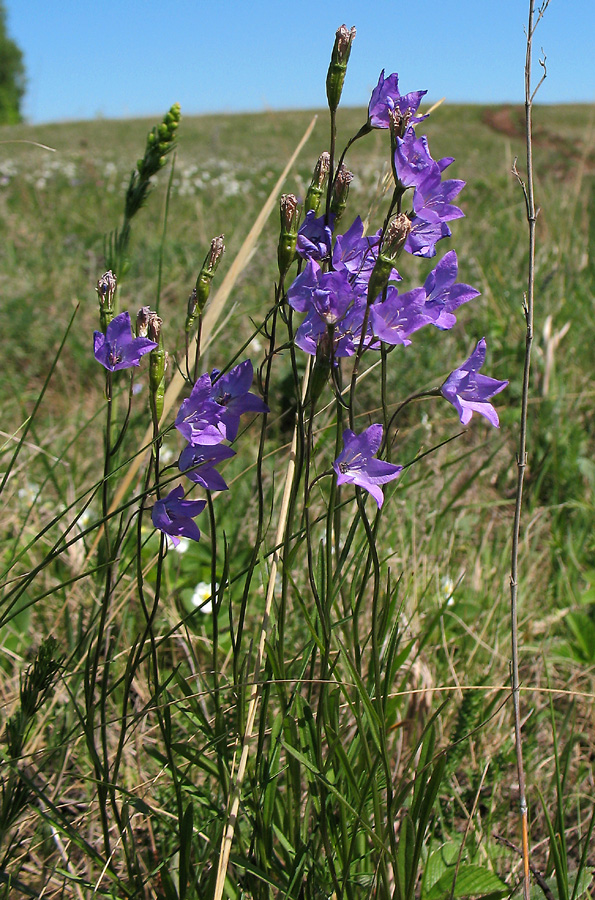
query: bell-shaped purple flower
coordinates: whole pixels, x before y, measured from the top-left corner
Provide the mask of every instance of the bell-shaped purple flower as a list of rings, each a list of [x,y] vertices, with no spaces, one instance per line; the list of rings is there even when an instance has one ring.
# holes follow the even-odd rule
[[[401,96],[398,87],[398,73],[393,73],[385,78],[383,69],[380,75],[378,83],[372,93],[368,109],[368,123],[373,128],[385,129],[389,128],[389,113],[396,109],[404,116],[410,114],[409,122],[414,123],[421,121],[428,116],[414,117],[413,115],[417,110],[423,97],[428,91],[417,91]]]
[[[473,412],[477,412],[485,417],[494,427],[499,427],[499,421],[497,412],[489,400],[508,385],[508,381],[501,381],[477,373],[485,361],[486,351],[486,340],[482,338],[467,361],[449,375],[441,388],[442,395],[454,406],[458,413],[462,424],[466,425],[470,421]]]
[[[361,287],[362,291],[366,291],[372,271],[377,260],[382,229],[371,235],[363,236],[363,222],[358,215],[348,230],[342,235],[338,235],[335,242],[332,259],[333,268],[338,271],[344,269],[349,273],[349,277],[353,285]],[[401,276],[394,268],[390,275],[390,280],[401,280]]]
[[[424,134],[418,138],[412,128],[408,128],[403,138],[398,138],[394,156],[395,169],[400,182],[406,187],[416,187],[420,184],[431,174],[436,174],[440,180],[440,170],[438,164],[431,156],[427,138]]]
[[[157,343],[145,337],[133,337],[129,312],[123,312],[113,318],[107,326],[106,333],[94,331],[94,354],[97,361],[110,371],[114,371],[140,365],[141,357],[157,347]]]
[[[228,489],[228,485],[218,471],[214,468],[218,463],[235,455],[235,451],[226,445],[204,446],[188,444],[181,453],[178,464],[179,469],[192,481],[211,491],[223,491]]]
[[[446,237],[450,237],[452,232],[446,223],[442,221],[429,222],[424,219],[416,216],[411,223],[411,230],[404,245],[405,251],[417,256],[428,259],[436,256],[436,246],[437,242]]]
[[[425,306],[426,294],[423,288],[417,288],[400,295],[395,287],[389,287],[386,298],[383,302],[373,304],[370,309],[371,324],[374,335],[387,344],[408,346],[412,343],[409,339],[411,334],[432,321],[431,317],[426,313]]]
[[[459,306],[478,296],[480,292],[469,285],[462,283],[455,283],[458,270],[458,262],[456,252],[452,250],[445,254],[428,276],[424,284],[424,288],[426,295],[424,310],[435,326],[442,330],[451,329],[456,322],[456,318],[453,313]]]
[[[317,217],[315,211],[311,210],[306,214],[305,219],[298,231],[296,249],[298,255],[304,259],[321,259],[330,256],[332,240],[332,230],[325,222],[325,216]]]
[[[381,424],[373,424],[359,435],[347,428],[343,433],[344,448],[332,465],[337,475],[337,484],[352,483],[369,492],[375,499],[379,508],[382,506],[384,498],[382,490],[379,486],[397,478],[403,467],[380,460],[374,458],[382,441],[383,429]]]
[[[269,408],[260,397],[249,391],[253,380],[253,368],[251,360],[247,360],[231,369],[227,374],[218,377],[218,373],[215,369],[212,374],[213,385],[212,390],[212,398],[223,410],[221,417],[220,427],[226,439],[231,442],[236,439],[241,415],[248,412],[261,413],[269,413]]]
[[[221,422],[224,410],[212,397],[213,390],[210,375],[206,372],[196,382],[189,397],[182,402],[175,422],[175,426],[189,443],[200,445],[209,445],[221,443],[226,437],[225,429],[221,426]]]
[[[202,500],[192,501],[183,499],[184,495],[183,485],[179,485],[164,498],[157,500],[152,510],[152,522],[157,529],[170,536],[176,547],[180,542],[180,537],[185,537],[195,541],[200,541],[200,530],[193,520],[205,507],[206,501]]]
[[[417,186],[413,200],[413,209],[416,215],[429,222],[444,222],[465,216],[462,210],[451,202],[460,192],[465,185],[464,181],[457,179],[447,179],[442,182],[440,173],[432,172]]]

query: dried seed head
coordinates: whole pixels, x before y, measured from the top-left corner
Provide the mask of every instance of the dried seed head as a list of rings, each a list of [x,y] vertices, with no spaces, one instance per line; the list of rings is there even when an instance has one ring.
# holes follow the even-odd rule
[[[310,186],[307,193],[304,208],[305,214],[311,210],[317,213],[319,208],[324,187],[328,177],[330,169],[330,154],[325,150],[320,156],[316,164]]]
[[[381,256],[390,261],[395,261],[400,253],[411,231],[411,222],[407,215],[403,213],[398,213],[390,222],[387,228],[382,245],[381,252]]]
[[[147,337],[159,345],[163,321],[162,318],[157,315],[157,313],[149,311],[147,326]]]
[[[299,207],[297,197],[293,194],[283,194],[280,199],[280,215],[281,225],[278,246],[278,266],[281,278],[285,277],[295,257],[297,239],[299,215]]]
[[[225,250],[224,239],[224,235],[222,234],[212,239],[210,249],[206,257],[202,268],[213,275],[216,270]]]
[[[339,104],[352,43],[356,34],[356,30],[353,26],[350,30],[343,24],[336,32],[334,45],[327,74],[326,85],[327,97],[330,110],[335,112]]]
[[[110,269],[98,280],[96,289],[98,294],[100,307],[107,311],[111,311],[113,307],[113,299],[117,285],[117,280]]]
[[[280,199],[281,232],[290,233],[297,233],[298,217],[299,213],[298,198],[293,194],[283,194]]]
[[[399,213],[390,221],[385,233],[381,248],[369,281],[368,290],[368,303],[372,303],[386,288],[394,265],[400,254],[411,230],[411,223],[407,215],[403,213]]]
[[[330,210],[335,216],[335,224],[339,221],[345,209],[349,192],[349,186],[354,177],[353,173],[351,172],[342,164],[337,173],[333,187],[330,206]]]
[[[333,59],[336,53],[336,61],[346,65],[350,54],[352,43],[356,35],[356,31],[355,27],[348,29],[344,23],[338,29],[335,36],[335,45],[333,51]]]
[[[136,333],[137,337],[147,337],[148,331],[148,325],[149,319],[152,313],[149,306],[144,306],[139,309],[136,319]]]

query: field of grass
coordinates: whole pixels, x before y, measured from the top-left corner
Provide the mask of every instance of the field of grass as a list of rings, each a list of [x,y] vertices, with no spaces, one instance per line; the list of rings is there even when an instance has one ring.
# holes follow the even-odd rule
[[[97,326],[96,280],[105,271],[104,237],[121,224],[123,193],[153,121],[100,121],[0,128],[0,320],[3,410],[0,473],[5,471],[77,304],[78,311],[44,397],[2,495],[1,702],[6,724],[23,714],[19,690],[44,638],[53,635],[58,666],[23,735],[17,759],[8,729],[1,737],[0,897],[211,897],[218,850],[233,783],[235,757],[266,594],[266,574],[292,429],[287,413],[295,408],[294,371],[287,349],[273,361],[263,470],[266,541],[250,585],[246,579],[258,521],[258,494],[250,477],[257,456],[258,426],[253,422],[224,474],[233,490],[216,498],[217,534],[204,521],[204,540],[156,565],[160,543],[147,520],[139,530],[140,564],[149,598],[160,580],[161,599],[151,634],[162,680],[156,682],[151,652],[131,666],[144,619],[136,592],[135,525],[123,539],[97,679],[105,720],[89,722],[88,670],[105,578],[106,550],[92,532],[71,544],[71,538],[101,516],[98,496],[85,494],[102,480],[106,382],[92,354],[92,333]],[[454,330],[430,333],[389,359],[385,392],[394,407],[409,394],[438,385],[486,336],[490,376],[510,382],[495,401],[502,425],[497,432],[476,416],[466,430],[435,401],[407,407],[400,419],[394,461],[403,464],[438,446],[385,491],[387,506],[375,532],[385,606],[378,622],[359,583],[372,564],[363,528],[332,550],[342,558],[342,583],[333,589],[332,651],[322,652],[325,615],[313,612],[300,538],[296,543],[294,569],[279,589],[267,646],[265,699],[255,729],[226,890],[234,898],[304,897],[384,897],[393,883],[398,900],[507,896],[521,879],[516,809],[517,784],[509,696],[509,569],[525,327],[522,309],[528,255],[524,200],[510,168],[525,169],[522,109],[441,105],[425,125],[433,157],[455,156],[450,172],[468,183],[459,200],[466,218],[451,222],[460,280],[480,289],[482,296],[460,309]],[[595,321],[595,112],[592,107],[537,107],[534,112],[537,225],[536,315],[520,578],[521,696],[528,786],[536,897],[576,900],[589,889],[595,855],[586,838],[595,800],[595,471],[594,361]],[[182,118],[176,157],[170,156],[133,228],[129,270],[119,287],[120,310],[159,304],[172,374],[182,360],[187,299],[213,236],[225,233],[226,253],[215,280],[220,283],[314,112]],[[255,369],[263,360],[266,340],[254,332],[273,303],[277,271],[278,214],[275,210],[235,285],[221,331],[204,356],[203,370],[224,366],[247,341]],[[367,214],[373,231],[387,212],[380,185],[388,169],[388,133],[377,131],[354,145],[346,161],[355,175],[345,219]],[[329,141],[323,112],[283,189],[304,197],[315,160]],[[150,422],[143,377],[119,459],[133,457]],[[197,583],[222,582],[229,562],[232,577],[220,599],[219,623],[191,606]],[[332,553],[325,549],[324,496],[310,496],[320,583],[327,582]],[[371,863],[381,820],[409,877],[405,891],[383,861]],[[381,419],[377,377],[362,380],[356,415],[362,427]],[[366,110],[346,109],[339,118],[339,148],[364,123]],[[333,455],[332,414],[317,419],[316,453]],[[429,263],[408,257],[405,290],[424,281]],[[161,452],[174,458],[181,446],[170,431]],[[375,662],[377,645],[382,647],[382,700]],[[162,241],[166,195],[173,163],[167,229]],[[102,802],[114,815],[108,826],[98,810]],[[354,504],[343,513],[347,533]]]

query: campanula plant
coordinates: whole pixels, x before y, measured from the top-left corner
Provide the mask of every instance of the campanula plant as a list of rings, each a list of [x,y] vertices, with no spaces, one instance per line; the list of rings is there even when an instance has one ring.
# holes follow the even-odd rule
[[[474,411],[498,427],[493,399],[508,383],[479,373],[488,352],[483,338],[462,366],[436,351],[436,370],[447,374],[409,395],[399,393],[403,375],[429,334],[452,330],[480,291],[459,279],[458,254],[445,243],[462,211],[455,203],[465,183],[446,175],[453,158],[433,159],[424,129],[433,121],[422,108],[426,90],[401,91],[398,74],[382,71],[361,125],[339,156],[336,145],[337,114],[356,31],[343,25],[336,33],[326,83],[330,120],[329,144],[319,154],[305,198],[289,192],[281,196],[276,282],[261,289],[267,305],[229,356],[213,333],[213,285],[225,250],[223,234],[214,238],[178,305],[179,316],[142,305],[138,312],[118,311],[118,284],[128,271],[131,225],[174,146],[181,114],[175,105],[152,132],[126,192],[123,226],[106,241],[108,270],[98,280],[99,329],[88,339],[105,392],[103,469],[90,493],[102,499],[94,526],[78,531],[89,540],[84,576],[95,590],[74,666],[77,740],[84,749],[95,820],[84,877],[74,856],[58,863],[75,885],[121,898],[261,898],[378,897],[410,900],[416,893],[430,837],[446,766],[432,715],[419,724],[419,733],[404,739],[399,702],[391,695],[397,682],[405,684],[420,645],[401,636],[401,610],[406,603],[383,543],[387,518],[397,519],[409,469],[433,448],[412,459],[399,431],[404,408],[415,418],[420,400],[432,401],[434,414],[468,425]],[[355,207],[349,149],[379,130],[392,179],[379,226],[370,231],[365,206]],[[293,403],[287,443],[278,440],[281,369],[288,371]],[[66,833],[77,853],[84,844],[68,806],[51,834]],[[47,564],[83,539],[67,530],[47,556]],[[506,886],[491,871],[492,881],[476,895],[503,896]],[[34,570],[12,590],[17,603],[35,579]],[[258,339],[262,351],[249,357]]]

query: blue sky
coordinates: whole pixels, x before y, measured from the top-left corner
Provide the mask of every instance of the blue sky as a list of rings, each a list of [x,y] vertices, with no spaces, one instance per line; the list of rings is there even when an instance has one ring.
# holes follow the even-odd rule
[[[308,0],[292,3],[281,0],[261,0],[230,2],[211,0],[91,0],[5,0],[9,32],[24,52],[29,83],[23,113],[31,123],[77,119],[160,115],[176,100],[185,114],[320,107],[325,104],[324,82],[335,30],[342,22],[357,29],[342,101],[350,105],[366,105],[381,69],[399,72],[401,90],[428,89],[428,100],[445,96],[448,102],[523,102],[524,29],[529,0],[428,0],[406,3],[401,0],[376,0],[372,3]],[[535,53],[544,48],[547,58],[548,77],[539,95],[540,102],[595,102],[593,51],[595,44],[595,0],[551,0],[536,36]]]

